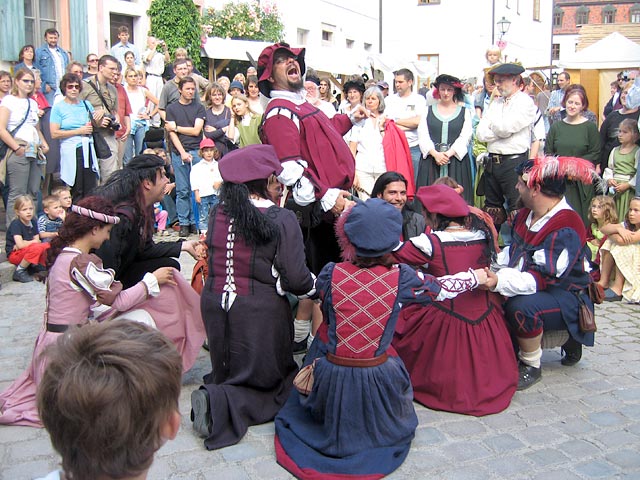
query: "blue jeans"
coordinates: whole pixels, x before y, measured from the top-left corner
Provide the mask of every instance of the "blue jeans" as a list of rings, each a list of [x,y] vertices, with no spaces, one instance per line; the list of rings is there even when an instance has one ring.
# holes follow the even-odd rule
[[[219,203],[218,196],[214,194],[214,195],[207,196],[201,197],[201,201],[199,205],[199,231],[203,232],[208,230],[209,216],[209,210]]]
[[[422,153],[418,145],[417,145],[413,147],[410,147],[410,151],[414,173],[414,181],[417,182],[418,169],[422,155]]]
[[[174,224],[177,220],[177,214],[175,202],[171,195],[164,195],[164,199],[160,201],[164,210],[166,210],[169,216],[168,219],[168,225]]]
[[[175,152],[171,152],[172,160],[172,165],[174,170],[176,183],[176,207],[179,224],[182,226],[196,225],[195,215],[191,207],[191,195],[190,176],[191,166],[197,164],[200,160],[197,150],[188,151],[192,156],[192,163],[183,163],[179,154]]]
[[[134,133],[130,133],[126,141],[127,142],[123,159],[123,165],[127,165],[130,160],[135,156],[140,154],[142,152],[146,130],[144,126],[138,126]]]

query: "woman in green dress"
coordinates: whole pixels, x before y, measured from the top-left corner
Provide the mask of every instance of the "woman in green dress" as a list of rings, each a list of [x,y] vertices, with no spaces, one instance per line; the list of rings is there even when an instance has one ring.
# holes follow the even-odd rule
[[[591,161],[595,167],[599,160],[600,148],[600,139],[598,130],[596,125],[587,119],[584,115],[588,108],[588,101],[585,89],[580,85],[571,85],[566,91],[562,104],[566,111],[565,119],[552,124],[546,138],[545,153],[551,155],[566,156],[582,158]],[[581,217],[586,227],[590,224],[588,217],[591,201],[594,195],[594,188],[592,184],[586,184],[568,179],[566,189],[565,197],[570,205]]]

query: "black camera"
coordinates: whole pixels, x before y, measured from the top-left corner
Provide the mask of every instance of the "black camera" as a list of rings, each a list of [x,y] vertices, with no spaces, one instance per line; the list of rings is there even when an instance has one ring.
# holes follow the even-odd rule
[[[121,126],[117,121],[116,118],[113,114],[106,114],[103,116],[109,120],[108,124],[106,128],[108,128],[114,131],[116,131],[120,130]]]

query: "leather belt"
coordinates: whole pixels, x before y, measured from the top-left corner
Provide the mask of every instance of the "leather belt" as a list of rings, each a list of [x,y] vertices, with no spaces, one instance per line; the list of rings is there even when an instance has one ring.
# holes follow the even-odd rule
[[[511,160],[519,159],[527,156],[527,152],[519,154],[497,154],[489,153],[488,157],[493,163],[498,164]]]
[[[386,352],[377,357],[369,358],[353,358],[338,356],[331,353],[327,351],[326,359],[330,362],[336,365],[348,367],[352,367],[361,368],[377,366],[387,362],[388,356]]]
[[[52,324],[48,322],[46,324],[46,331],[54,333],[63,333],[67,331],[70,326],[71,325],[59,324]]]
[[[147,75],[155,76],[158,77],[162,77],[160,76],[162,75],[158,74],[147,72]]]

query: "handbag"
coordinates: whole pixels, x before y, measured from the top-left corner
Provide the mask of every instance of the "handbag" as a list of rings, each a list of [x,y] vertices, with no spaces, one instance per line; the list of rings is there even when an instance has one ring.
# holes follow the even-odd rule
[[[26,121],[29,115],[31,103],[29,98],[28,107],[25,116],[17,126],[17,127],[10,131],[9,134],[13,137],[16,132],[21,128]],[[8,146],[5,142],[0,139],[0,161],[4,160],[8,150]]]
[[[303,395],[309,395],[313,388],[314,380],[314,371],[317,358],[312,363],[302,368],[295,377],[293,381],[294,387]]]
[[[595,320],[595,315],[594,310],[590,308],[585,303],[580,294],[578,294],[579,306],[579,328],[582,333],[593,333],[597,331],[597,326]]]
[[[604,301],[605,297],[604,288],[597,283],[591,282],[588,287],[588,294],[591,300],[595,304],[600,304]]]
[[[92,135],[95,152],[98,159],[106,159],[111,157],[112,153],[110,148],[108,144],[100,132],[96,131],[98,127],[85,101],[82,102],[89,115],[90,121],[92,125],[93,129]]]

